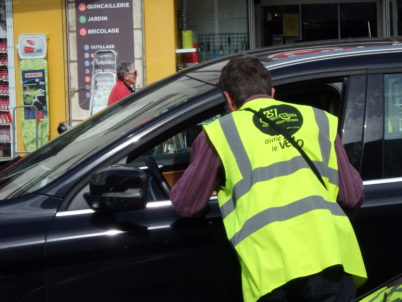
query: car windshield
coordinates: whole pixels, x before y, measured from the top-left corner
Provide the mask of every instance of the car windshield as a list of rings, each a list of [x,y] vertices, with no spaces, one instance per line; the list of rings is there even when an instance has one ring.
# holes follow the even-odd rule
[[[216,87],[207,83],[195,80],[184,75],[178,75],[146,89],[124,99],[112,106],[96,114],[27,156],[8,166],[0,172],[0,199],[8,199],[40,189],[67,171],[75,167],[86,158],[94,154],[115,140],[133,130],[153,118],[167,112],[201,94]]]

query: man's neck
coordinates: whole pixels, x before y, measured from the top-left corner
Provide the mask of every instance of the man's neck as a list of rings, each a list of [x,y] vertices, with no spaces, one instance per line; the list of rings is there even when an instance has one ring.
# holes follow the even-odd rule
[[[267,98],[271,99],[274,97],[264,94],[257,94],[252,96],[251,96],[248,98],[247,98],[243,104],[244,104],[255,99]]]

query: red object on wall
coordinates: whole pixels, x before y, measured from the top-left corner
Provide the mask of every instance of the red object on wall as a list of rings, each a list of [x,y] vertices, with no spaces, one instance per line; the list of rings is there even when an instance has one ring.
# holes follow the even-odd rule
[[[35,49],[33,48],[35,47],[24,46],[24,52],[27,53],[33,53]]]
[[[193,43],[193,48],[195,48],[195,52],[189,53],[184,53],[183,56],[183,62],[188,63],[198,63],[198,43]]]

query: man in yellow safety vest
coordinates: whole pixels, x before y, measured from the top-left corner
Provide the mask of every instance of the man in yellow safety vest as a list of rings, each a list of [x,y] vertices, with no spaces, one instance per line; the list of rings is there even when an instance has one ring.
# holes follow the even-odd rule
[[[173,205],[180,214],[187,216],[203,213],[216,180],[220,180],[218,190],[218,200],[227,236],[239,256],[242,274],[243,297],[245,302],[256,301],[349,301],[356,296],[356,288],[366,280],[366,273],[360,250],[351,224],[338,202],[339,198],[340,174],[346,167],[355,178],[360,196],[355,203],[362,202],[361,179],[349,162],[338,169],[340,154],[347,158],[337,135],[337,118],[329,113],[309,106],[292,104],[275,100],[269,71],[253,56],[232,58],[221,72],[220,85],[230,113],[208,124],[193,145],[192,160],[184,175],[172,189],[171,198]],[[341,182],[341,190],[355,190],[346,187],[354,184],[345,184]],[[197,174],[207,176],[208,180],[195,180]],[[185,191],[190,179],[192,186]]]

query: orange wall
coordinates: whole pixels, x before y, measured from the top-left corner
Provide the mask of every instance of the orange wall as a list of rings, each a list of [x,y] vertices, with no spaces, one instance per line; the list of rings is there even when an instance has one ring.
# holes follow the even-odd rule
[[[145,52],[146,84],[149,84],[176,72],[176,39],[177,35],[175,0],[144,0],[144,26]]]

